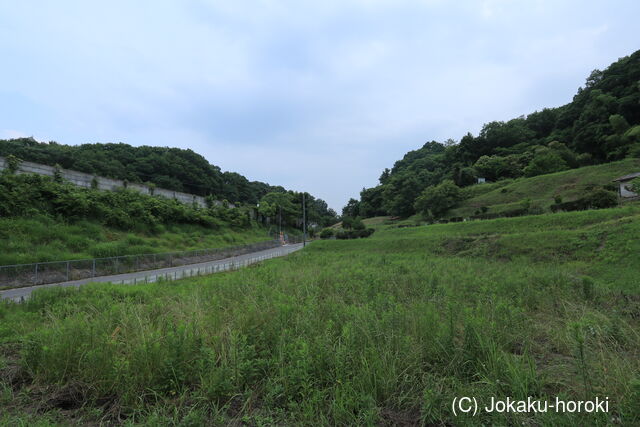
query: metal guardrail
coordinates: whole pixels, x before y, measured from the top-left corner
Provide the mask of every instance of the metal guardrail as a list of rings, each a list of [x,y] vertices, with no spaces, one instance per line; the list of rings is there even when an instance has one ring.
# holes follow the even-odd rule
[[[158,273],[151,273],[147,275],[130,279],[117,280],[110,283],[115,284],[133,284],[152,283],[160,281],[166,281],[177,280],[185,278],[212,274],[220,272],[236,270],[269,259],[286,255],[290,251],[282,250],[277,252],[236,261],[199,267],[187,268],[170,272]]]
[[[253,244],[231,247],[164,253],[132,255],[102,258],[61,261],[46,262],[0,266],[0,287],[19,287],[62,282],[111,275],[158,269],[218,260],[280,246],[282,242],[278,240],[270,240]],[[289,239],[287,243],[294,243],[294,239]]]

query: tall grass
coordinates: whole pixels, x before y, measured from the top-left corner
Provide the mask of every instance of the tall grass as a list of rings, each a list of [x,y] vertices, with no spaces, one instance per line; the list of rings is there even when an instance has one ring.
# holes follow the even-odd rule
[[[156,227],[155,231],[143,232],[128,232],[108,227],[94,221],[84,220],[70,224],[47,216],[37,216],[30,218],[0,218],[0,265],[116,256],[149,253],[156,253],[211,248],[252,243],[269,239],[266,229],[255,225],[251,228],[241,229],[226,228],[215,230],[198,225],[178,224]]]
[[[635,244],[640,233],[639,209],[629,208],[469,223],[380,231],[368,240],[315,242],[302,252],[244,270],[176,282],[134,286],[90,285],[77,290],[52,289],[36,293],[27,303],[0,307],[0,341],[19,348],[19,357],[13,362],[26,376],[25,399],[51,401],[37,392],[45,388],[80,402],[73,416],[148,424],[226,424],[233,421],[256,425],[282,424],[301,425],[433,424],[474,425],[604,425],[618,419],[627,426],[640,422],[640,408],[637,403],[640,375],[639,292],[636,284],[609,281],[610,269],[628,278],[639,264],[610,264],[610,259],[636,259]],[[607,414],[480,414],[475,418],[452,415],[452,398],[471,395],[487,403],[490,397],[582,399],[609,396],[613,412]],[[12,416],[27,419],[19,405],[12,407]],[[52,410],[41,415],[65,421]],[[556,224],[557,240],[548,231],[549,224]],[[492,237],[483,241],[481,232]]]

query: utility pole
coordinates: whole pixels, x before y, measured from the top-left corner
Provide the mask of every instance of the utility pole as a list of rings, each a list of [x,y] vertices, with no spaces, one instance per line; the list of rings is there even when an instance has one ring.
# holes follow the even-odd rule
[[[306,207],[305,198],[305,194],[304,191],[302,196],[303,208],[303,247],[307,246],[306,245]]]

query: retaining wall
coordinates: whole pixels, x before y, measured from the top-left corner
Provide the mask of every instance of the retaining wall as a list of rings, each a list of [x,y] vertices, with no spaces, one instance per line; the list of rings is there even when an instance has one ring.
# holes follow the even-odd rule
[[[125,187],[124,181],[120,180],[97,176],[81,172],[60,168],[60,174],[64,179],[80,187],[87,188],[92,188],[92,182],[94,178],[97,180],[97,188],[101,190],[112,191],[116,189]],[[127,183],[126,188],[137,191],[143,194],[154,195],[158,195],[166,198],[173,199],[186,204],[191,204],[195,203],[201,207],[206,207],[205,198],[201,196],[160,188],[151,189],[146,185],[134,183]],[[55,173],[55,168],[51,166],[25,161],[21,161],[18,168],[17,173],[33,173],[53,177]],[[6,169],[6,162],[5,158],[0,156],[0,170]],[[213,203],[218,206],[223,205],[219,200]],[[228,207],[235,207],[231,202]]]

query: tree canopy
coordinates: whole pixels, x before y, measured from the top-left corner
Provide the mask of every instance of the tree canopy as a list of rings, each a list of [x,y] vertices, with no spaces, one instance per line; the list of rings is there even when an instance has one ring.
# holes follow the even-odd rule
[[[410,151],[390,168],[383,171],[376,187],[362,189],[359,200],[351,199],[343,211],[343,215],[369,217],[381,215],[408,216],[429,208],[425,200],[442,183],[449,179],[451,185],[462,187],[475,184],[479,177],[491,181],[550,173],[591,164],[596,164],[619,160],[631,156],[640,157],[640,50],[631,55],[620,59],[604,70],[595,70],[587,77],[584,88],[579,88],[571,103],[555,108],[548,108],[506,121],[493,121],[485,124],[477,136],[467,133],[456,143],[450,139],[444,142],[430,141],[417,150]]]

